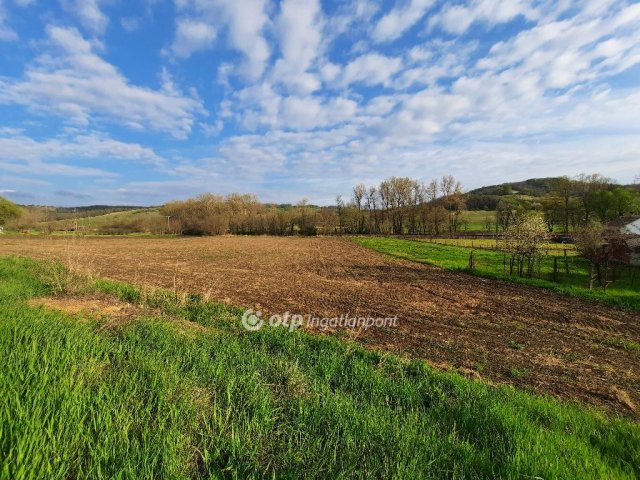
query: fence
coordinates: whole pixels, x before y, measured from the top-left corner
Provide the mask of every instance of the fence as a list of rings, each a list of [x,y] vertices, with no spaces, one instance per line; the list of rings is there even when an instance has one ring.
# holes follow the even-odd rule
[[[587,260],[574,254],[570,254],[569,249],[557,250],[558,254],[551,254],[538,256],[530,262],[526,260],[522,261],[506,252],[490,249],[471,249],[465,267],[479,272],[497,276],[534,278],[560,284],[588,288],[608,288],[640,290],[640,267],[617,262],[611,262],[599,271]]]

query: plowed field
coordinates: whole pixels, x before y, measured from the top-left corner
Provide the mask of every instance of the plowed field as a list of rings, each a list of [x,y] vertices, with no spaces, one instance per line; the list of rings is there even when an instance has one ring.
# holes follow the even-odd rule
[[[0,238],[0,255],[16,254],[81,263],[104,277],[207,295],[211,298],[272,313],[288,312],[332,317],[344,314],[379,317],[398,316],[397,328],[372,328],[365,332],[341,331],[332,333],[349,337],[369,346],[424,359],[440,368],[455,369],[468,376],[479,377],[497,383],[510,383],[533,391],[607,407],[630,416],[640,417],[640,315],[536,288],[480,278],[388,257],[356,245],[346,239],[326,238],[226,237],[156,239],[152,238],[108,237],[71,240],[59,238]]]

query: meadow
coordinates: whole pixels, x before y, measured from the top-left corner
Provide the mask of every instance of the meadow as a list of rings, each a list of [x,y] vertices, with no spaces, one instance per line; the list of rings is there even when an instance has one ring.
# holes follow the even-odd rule
[[[29,230],[34,234],[41,234],[44,230],[60,235],[72,235],[77,225],[78,231],[84,234],[130,234],[142,228],[151,231],[166,232],[166,217],[161,216],[160,208],[142,208],[104,214],[75,219],[69,218],[39,223],[36,229]]]
[[[0,259],[0,351],[4,360],[0,369],[0,446],[2,479],[53,478],[521,478],[636,478],[640,473],[640,425],[574,404],[566,404],[506,387],[494,387],[447,372],[436,371],[423,362],[363,348],[352,342],[274,327],[251,333],[240,328],[238,308],[164,290],[151,290],[111,280],[84,279],[50,263],[12,257]],[[72,310],[59,306],[83,299],[115,305],[127,302],[128,314],[121,318],[110,312]],[[57,310],[34,303],[36,296],[58,299]]]
[[[415,237],[415,239],[429,243],[459,247],[470,249],[495,250],[504,251],[506,248],[506,243],[504,239],[472,238],[449,238],[431,237],[425,238]],[[565,252],[567,256],[574,256],[578,254],[574,244],[548,242],[541,245],[541,250],[545,255],[564,256]]]
[[[482,232],[494,230],[491,225],[495,224],[495,212],[491,211],[477,210],[466,210],[462,212],[460,219],[461,230],[472,232]]]

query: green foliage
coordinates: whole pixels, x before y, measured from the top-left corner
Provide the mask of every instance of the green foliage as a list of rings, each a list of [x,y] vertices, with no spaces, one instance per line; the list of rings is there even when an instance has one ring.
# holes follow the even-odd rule
[[[574,231],[584,224],[595,218],[604,223],[624,215],[640,212],[640,198],[636,189],[631,186],[616,186],[612,180],[597,174],[581,175],[574,178],[563,177],[527,180],[523,182],[509,183],[473,190],[465,195],[467,207],[473,210],[481,210],[492,209],[496,211],[496,220],[499,227],[505,230],[513,223],[516,217],[530,211],[543,211],[549,230],[567,233]]]
[[[497,224],[503,231],[507,231],[515,225],[518,224],[523,217],[532,210],[531,203],[525,199],[514,197],[505,197],[500,199],[496,208],[496,220]]]
[[[5,225],[8,220],[11,220],[19,217],[21,213],[21,209],[16,205],[3,197],[0,197],[0,226]]]
[[[15,258],[0,260],[0,356],[0,436],[0,479],[73,478],[77,479],[148,478],[582,478],[632,479],[640,475],[640,426],[575,405],[567,405],[505,387],[492,387],[449,373],[436,372],[422,363],[366,350],[343,341],[273,328],[247,333],[222,313],[208,322],[216,328],[191,329],[173,321],[177,298],[158,295],[153,302],[166,317],[141,318],[117,328],[25,304],[28,298],[46,293],[35,262]],[[139,289],[108,281],[99,288],[132,298],[143,293]],[[207,309],[196,299],[180,305],[188,311]]]
[[[551,189],[551,185],[555,178],[551,177],[547,178],[537,178],[516,182],[506,183],[497,185],[485,186],[468,192],[473,195],[487,195],[508,196],[517,193],[521,195],[525,195],[535,197],[539,197],[547,194]]]

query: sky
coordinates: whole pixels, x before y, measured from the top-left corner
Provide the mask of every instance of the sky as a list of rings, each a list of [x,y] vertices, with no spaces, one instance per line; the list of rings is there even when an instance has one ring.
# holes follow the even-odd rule
[[[373,185],[390,176],[407,176],[425,181],[451,173],[467,188],[537,177],[599,173],[626,184],[640,173],[640,3],[628,1],[473,0],[467,1],[408,0],[388,1],[350,0],[0,0],[0,194],[20,203],[68,206],[95,204],[154,205],[203,193],[254,193],[265,202],[295,202],[305,198],[316,204],[332,204],[337,194],[348,196],[354,184]]]

